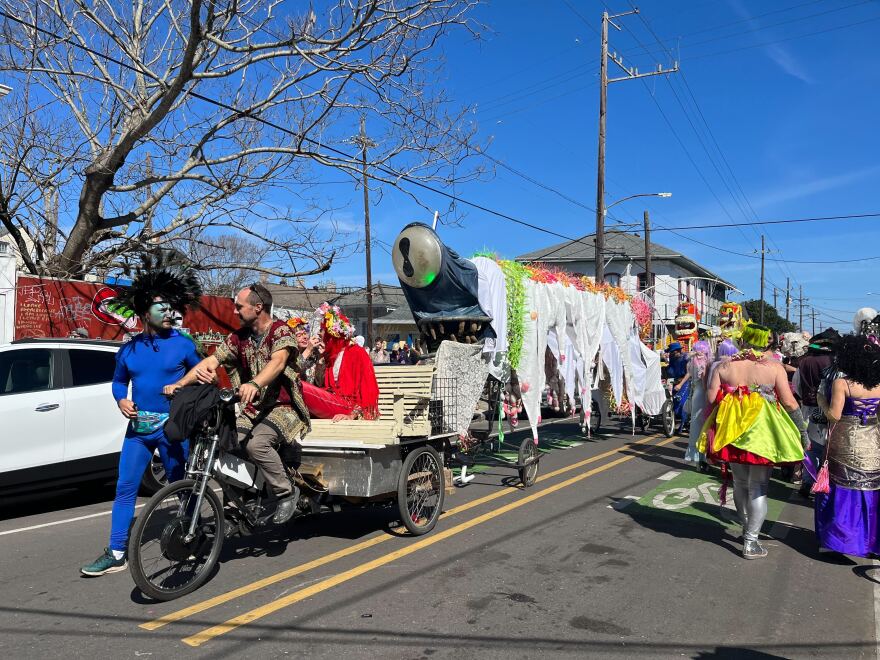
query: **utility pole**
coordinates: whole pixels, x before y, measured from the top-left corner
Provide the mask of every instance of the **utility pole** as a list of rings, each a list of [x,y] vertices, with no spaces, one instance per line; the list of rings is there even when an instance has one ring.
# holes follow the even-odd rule
[[[603,12],[601,35],[600,84],[600,95],[598,145],[597,199],[595,241],[595,282],[600,283],[604,282],[604,225],[605,211],[605,152],[606,132],[607,84],[621,81],[658,75],[665,75],[678,71],[678,65],[676,61],[672,69],[664,69],[659,64],[657,70],[647,73],[639,73],[635,67],[626,68],[623,64],[623,59],[615,53],[609,55],[608,42],[608,25],[612,26],[620,32],[621,28],[612,21],[617,18],[640,13],[636,7],[631,11],[609,16],[608,12]],[[608,62],[609,58],[622,69],[626,75],[612,79],[608,79]]]
[[[812,329],[812,335],[816,335],[816,319],[819,314],[815,309],[816,308],[811,307],[811,313],[808,315],[811,317]]]
[[[651,259],[650,236],[650,220],[648,210],[645,210],[643,215],[644,223],[644,240],[645,262],[645,274],[646,288],[651,292],[650,295],[651,300],[655,299],[654,292],[652,288],[654,284],[653,277]]]
[[[765,308],[764,297],[765,271],[765,241],[763,233],[761,239],[761,260],[760,283],[760,324],[764,325],[764,306]]]
[[[799,330],[803,331],[803,305],[804,301],[803,292],[803,288],[800,284],[799,289],[800,293],[798,301],[799,301]]]
[[[370,219],[369,192],[367,166],[367,147],[377,146],[366,136],[365,117],[361,117],[359,135],[355,141],[361,145],[362,175],[364,210],[365,242],[366,276],[367,320],[367,335],[366,342],[367,350],[371,350],[373,343],[373,302],[371,260],[371,242]]]
[[[652,310],[654,308],[655,292],[653,288],[653,277],[651,263],[650,234],[650,223],[649,212],[646,208],[643,215],[644,225],[645,278],[645,283],[646,289],[649,293],[649,298]],[[652,311],[651,334],[653,339],[653,332],[654,324]]]
[[[774,285],[773,290],[773,296],[774,306],[773,304],[774,309],[778,312],[777,299],[778,290]]]
[[[790,305],[791,301],[790,288],[790,278],[786,278],[786,297],[785,302],[786,308],[785,317],[787,322],[790,322]]]

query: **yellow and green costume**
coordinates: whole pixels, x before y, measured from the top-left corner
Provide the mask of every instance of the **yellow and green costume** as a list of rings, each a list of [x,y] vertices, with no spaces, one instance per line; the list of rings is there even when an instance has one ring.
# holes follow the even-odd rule
[[[779,407],[773,387],[761,386],[731,388],[723,384],[717,403],[704,424],[697,445],[697,449],[716,461],[764,465],[802,461],[804,456],[799,431],[786,412]]]

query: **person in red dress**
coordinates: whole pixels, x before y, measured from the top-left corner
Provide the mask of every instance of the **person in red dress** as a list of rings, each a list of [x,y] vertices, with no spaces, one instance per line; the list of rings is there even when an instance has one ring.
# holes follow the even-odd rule
[[[302,380],[303,397],[312,417],[337,421],[355,419],[379,419],[378,402],[379,391],[372,362],[366,350],[352,341],[354,327],[338,306],[334,306],[324,303],[316,312],[311,323],[319,323],[322,342],[324,347],[324,387],[319,387]]]

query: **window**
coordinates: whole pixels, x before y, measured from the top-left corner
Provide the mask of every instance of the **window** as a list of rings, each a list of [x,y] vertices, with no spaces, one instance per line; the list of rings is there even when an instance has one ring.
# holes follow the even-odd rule
[[[25,349],[21,350],[11,350],[0,353],[0,394],[13,394],[48,390],[52,388],[52,377],[53,357],[50,349]]]
[[[606,283],[610,285],[620,287],[620,274],[616,273],[606,273],[604,278]]]
[[[70,349],[68,353],[70,361],[72,381],[72,386],[77,387],[111,382],[116,367],[115,352],[78,349]]]
[[[638,291],[643,291],[649,288],[649,285],[647,277],[647,273],[642,273],[637,275],[637,283]],[[654,277],[652,274],[652,280]]]

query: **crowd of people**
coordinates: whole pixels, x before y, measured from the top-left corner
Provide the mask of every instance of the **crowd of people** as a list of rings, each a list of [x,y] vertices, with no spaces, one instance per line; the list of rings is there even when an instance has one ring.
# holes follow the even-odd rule
[[[409,345],[404,339],[393,343],[390,352],[388,349],[388,343],[380,338],[376,340],[374,347],[370,352],[370,357],[374,365],[386,364],[403,365],[412,365],[417,364],[422,358],[424,354],[419,348],[418,344]]]
[[[762,326],[747,322],[740,336],[719,341],[713,353],[709,341],[697,341],[687,354],[679,343],[670,344],[668,376],[674,380],[682,434],[689,417],[690,426],[685,460],[706,471],[711,463],[720,466],[722,477],[721,497],[724,502],[728,484],[732,480],[734,503],[742,526],[743,556],[747,559],[763,558],[768,553],[758,538],[766,517],[769,485],[774,468],[782,468],[781,476],[799,485],[800,496],[813,499],[816,540],[820,551],[864,557],[880,557],[880,427],[877,415],[880,400],[880,317],[875,310],[863,310],[856,317],[853,333],[842,336],[832,328],[813,336],[794,334],[778,337]]]

